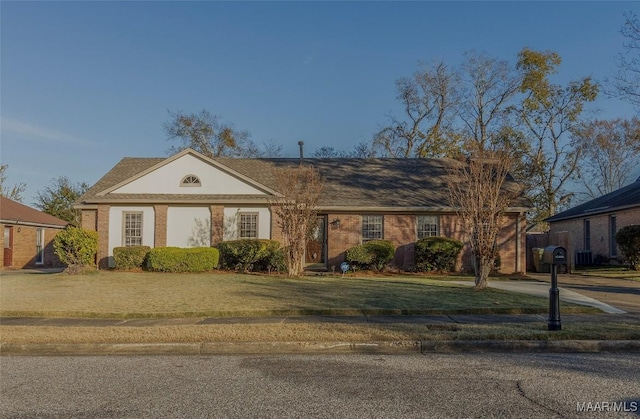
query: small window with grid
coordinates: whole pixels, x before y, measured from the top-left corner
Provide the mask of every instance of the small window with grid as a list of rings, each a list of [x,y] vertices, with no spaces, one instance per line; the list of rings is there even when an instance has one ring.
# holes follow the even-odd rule
[[[417,238],[420,239],[439,235],[439,222],[438,216],[416,216],[417,232]]]
[[[379,215],[362,215],[362,241],[365,242],[371,240],[379,240],[383,238],[383,216]]]
[[[258,238],[258,213],[239,213],[239,239]]]
[[[143,216],[142,212],[124,212],[123,215],[123,245],[127,247],[132,246],[138,246],[142,245],[142,224]]]
[[[180,184],[180,186],[194,187],[198,187],[201,186],[201,182],[199,178],[197,176],[193,175],[186,175],[182,180]]]

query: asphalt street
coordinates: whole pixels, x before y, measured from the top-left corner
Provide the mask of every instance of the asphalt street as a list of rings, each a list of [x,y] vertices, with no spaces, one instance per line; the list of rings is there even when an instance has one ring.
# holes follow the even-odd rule
[[[493,354],[436,354],[399,356],[377,355],[335,355],[319,356],[285,355],[248,356],[38,357],[0,357],[1,389],[0,415],[4,418],[242,418],[246,417],[279,418],[429,418],[495,417],[542,418],[640,417],[640,354]]]

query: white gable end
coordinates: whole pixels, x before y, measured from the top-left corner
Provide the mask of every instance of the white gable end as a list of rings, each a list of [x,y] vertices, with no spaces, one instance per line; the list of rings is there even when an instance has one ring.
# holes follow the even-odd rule
[[[264,192],[204,161],[190,154],[186,154],[135,180],[110,192],[113,193],[150,194],[181,194],[242,195],[265,195]],[[188,176],[194,176],[200,181],[198,187],[191,183],[183,186],[182,181]]]

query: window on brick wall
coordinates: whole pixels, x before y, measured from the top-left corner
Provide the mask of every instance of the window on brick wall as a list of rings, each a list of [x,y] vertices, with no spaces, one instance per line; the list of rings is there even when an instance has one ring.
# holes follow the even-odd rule
[[[439,236],[439,216],[416,216],[417,234],[417,238],[420,239],[428,237]]]
[[[258,238],[258,213],[239,213],[239,239]]]
[[[39,265],[40,264],[44,264],[44,229],[42,228],[37,228],[36,231],[36,254],[35,263]]]
[[[123,212],[123,246],[138,246],[142,245],[142,233],[143,212]]]
[[[365,242],[371,240],[376,240],[383,239],[383,216],[379,215],[362,215],[362,241]]]
[[[583,224],[584,230],[584,249],[582,250],[591,250],[591,238],[590,219],[585,219]]]
[[[610,235],[610,257],[614,258],[617,257],[617,243],[616,239],[617,227],[617,219],[616,215],[611,215],[609,219]]]

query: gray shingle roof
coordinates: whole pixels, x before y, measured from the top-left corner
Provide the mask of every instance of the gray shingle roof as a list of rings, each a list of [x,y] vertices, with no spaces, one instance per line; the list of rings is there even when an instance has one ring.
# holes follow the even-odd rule
[[[550,222],[582,217],[593,214],[605,213],[627,208],[640,207],[640,177],[635,182],[617,190],[557,214],[544,220]]]
[[[448,206],[448,192],[445,181],[450,169],[462,163],[449,159],[363,159],[337,158],[335,159],[304,159],[302,163],[311,165],[317,168],[325,180],[325,188],[319,204],[322,207],[396,208],[422,208],[446,210]],[[160,202],[187,201],[210,202],[230,201],[234,199],[264,202],[266,198],[257,196],[183,195],[113,194],[98,197],[97,194],[163,161],[157,158],[124,158],[118,164],[83,195],[77,203],[93,203],[110,200],[127,201]],[[254,159],[216,158],[215,161],[271,189],[277,190],[272,168],[300,165],[299,158]],[[530,208],[530,202],[522,196],[512,206],[519,208]],[[508,187],[515,188],[515,182],[510,181]]]

